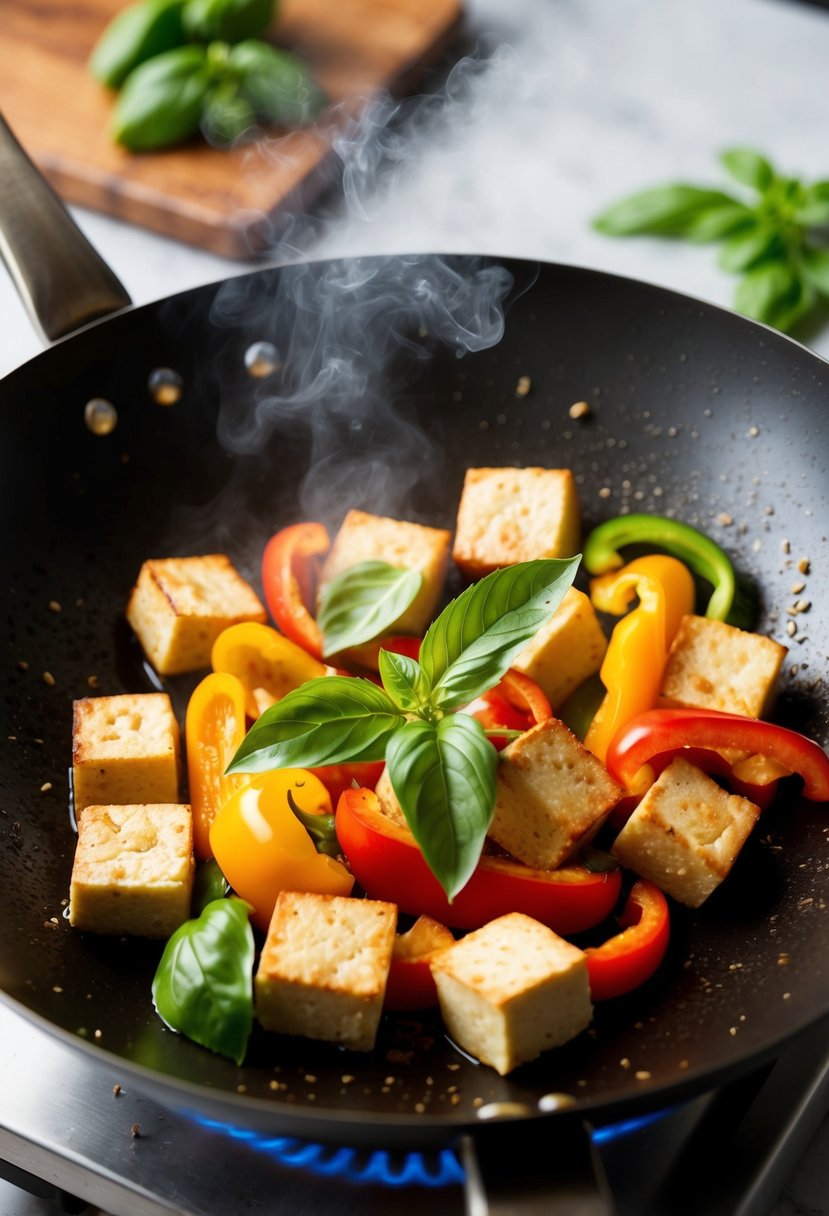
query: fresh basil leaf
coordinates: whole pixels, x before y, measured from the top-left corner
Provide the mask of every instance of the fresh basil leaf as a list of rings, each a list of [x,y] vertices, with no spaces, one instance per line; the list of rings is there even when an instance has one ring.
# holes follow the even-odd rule
[[[808,294],[797,274],[787,262],[780,260],[762,264],[749,271],[738,285],[735,294],[735,308],[748,316],[779,328],[789,328],[801,317],[808,306]]]
[[[451,900],[465,885],[478,862],[494,809],[497,755],[478,721],[463,713],[457,713],[434,723],[419,719],[408,722],[390,739],[387,750],[388,774],[408,824],[430,868]]]
[[[689,241],[700,244],[723,239],[751,225],[755,220],[755,214],[750,208],[738,203],[728,203],[705,210],[690,218],[684,234]]]
[[[399,620],[419,594],[423,581],[421,571],[396,567],[381,561],[364,561],[346,570],[334,579],[323,589],[317,621],[324,635],[324,653],[326,657],[377,638]]]
[[[404,712],[415,712],[428,707],[428,682],[419,663],[407,656],[381,649],[378,658],[378,669],[385,690],[397,706]]]
[[[387,739],[404,719],[388,695],[369,680],[353,677],[321,677],[307,682],[267,709],[250,729],[226,771],[231,772],[257,772],[286,767],[313,767],[352,761],[380,760],[384,758]]]
[[[215,858],[210,858],[197,866],[191,903],[191,915],[198,917],[209,903],[224,898],[231,889]]]
[[[797,223],[807,227],[819,227],[829,225],[829,181],[820,181],[811,185],[805,189],[802,200],[795,210],[794,218]]]
[[[492,686],[504,675],[512,660],[553,614],[574,579],[580,560],[578,556],[570,559],[540,559],[497,570],[471,586],[447,606],[427,631],[420,652],[420,663],[431,686],[430,700],[433,707],[447,710],[469,702]]]
[[[756,227],[739,232],[730,237],[722,249],[718,261],[720,268],[730,272],[743,272],[765,259],[778,253],[781,247],[779,233],[767,225],[758,225]]]
[[[209,903],[199,917],[180,926],[167,942],[153,981],[152,994],[156,1010],[167,1026],[204,1046],[241,1064],[244,1057],[253,1019],[252,976],[254,941],[248,918],[250,905],[232,896]]]
[[[762,193],[769,189],[775,179],[774,169],[768,160],[756,151],[746,148],[736,148],[723,151],[719,160],[735,180]]]
[[[823,295],[829,296],[829,249],[804,246],[801,251],[801,263],[804,275],[810,284]]]
[[[717,206],[734,205],[738,201],[724,193],[680,183],[648,189],[626,197],[610,207],[593,220],[593,227],[603,233],[614,236],[647,234],[668,235],[683,235],[696,216]]]

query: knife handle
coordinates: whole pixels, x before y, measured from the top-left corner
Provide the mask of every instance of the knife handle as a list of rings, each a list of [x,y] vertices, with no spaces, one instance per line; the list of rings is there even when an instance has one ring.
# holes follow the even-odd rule
[[[132,303],[121,283],[84,236],[62,202],[29,158],[0,113],[0,254],[36,328],[48,342],[55,341],[94,320],[121,310]]]

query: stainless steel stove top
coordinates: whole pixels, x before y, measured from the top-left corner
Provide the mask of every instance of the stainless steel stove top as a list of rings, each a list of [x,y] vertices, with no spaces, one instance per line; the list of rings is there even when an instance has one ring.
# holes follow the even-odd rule
[[[450,1146],[444,1155],[412,1161],[338,1150],[201,1125],[188,1116],[169,1111],[132,1089],[112,1068],[72,1051],[14,1011],[0,1003],[0,1175],[41,1191],[48,1199],[31,1199],[21,1190],[0,1192],[0,1216],[41,1216],[49,1210],[87,1212],[87,1204],[116,1216],[207,1216],[257,1213],[341,1216],[387,1213],[392,1202],[397,1216],[413,1216],[430,1206],[446,1216],[492,1216],[540,1211],[544,1175],[519,1199],[515,1184],[526,1173],[511,1151],[505,1160],[484,1162],[486,1200],[474,1184],[463,1187],[463,1145]],[[656,1119],[593,1129],[593,1144],[607,1176],[617,1216],[767,1216],[791,1171],[829,1107],[829,1026],[823,1024],[799,1040],[771,1067],[721,1091],[696,1098]],[[522,1140],[527,1162],[544,1160],[549,1149],[536,1126]],[[14,1207],[2,1207],[4,1193],[20,1198]],[[728,1162],[726,1170],[717,1170],[717,1156]],[[389,1172],[393,1185],[378,1179]]]

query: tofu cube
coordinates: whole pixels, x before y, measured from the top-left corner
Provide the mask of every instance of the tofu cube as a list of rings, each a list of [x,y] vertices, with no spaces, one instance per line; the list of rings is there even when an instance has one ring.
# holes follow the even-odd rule
[[[509,913],[472,932],[431,960],[442,1016],[450,1037],[463,1049],[504,1075],[520,1064],[534,1059],[542,1052],[571,1040],[589,1025],[592,1013],[586,958],[584,953],[532,918],[520,913]]]
[[[282,891],[277,900],[255,979],[255,1000],[258,1019],[266,1030],[334,1042],[359,1052],[373,1049],[381,1013],[395,937],[397,906],[373,900]]]
[[[189,918],[194,869],[190,806],[178,804],[161,805],[88,806],[78,824],[79,831],[70,887],[70,923],[76,928],[101,934],[130,935],[165,938]]]
[[[179,729],[168,694],[154,693],[80,699],[73,703],[73,796],[76,815],[91,804],[177,803],[179,798],[180,760],[180,740]]]
[[[561,707],[574,690],[585,681],[600,670],[607,647],[607,641],[589,597],[572,586],[566,593],[552,618],[533,638],[513,661],[512,667],[533,679],[547,696],[554,712]]]
[[[267,614],[254,590],[237,572],[225,554],[149,560],[143,564],[127,605],[127,618],[155,670],[164,675],[177,674],[209,667],[213,642],[224,629],[236,623],[247,621],[266,622]]]
[[[728,793],[702,771],[681,757],[677,757],[665,769],[643,798],[614,842],[612,851],[622,864],[655,884],[679,902],[692,907],[700,906],[728,874],[759,816],[759,808],[747,799]]]
[[[502,752],[498,769],[494,817],[489,829],[489,836],[514,857],[531,867],[550,870],[557,868],[591,839],[622,794],[601,763],[588,751],[562,722],[552,718],[522,734]]]
[[[671,648],[663,679],[661,697],[662,705],[712,709],[758,718],[767,713],[773,700],[778,675],[788,649],[769,637],[739,629],[721,621],[688,614],[683,618]]]
[[[540,558],[570,557],[578,552],[581,532],[580,513],[574,477],[569,469],[523,468],[469,468],[466,473],[458,512],[453,553],[454,561],[470,579],[478,578],[498,568]]]
[[[346,515],[323,565],[320,577],[320,590],[350,567],[369,560],[379,560],[396,567],[419,570],[422,575],[422,585],[414,601],[401,617],[389,627],[389,632],[422,634],[432,619],[441,596],[448,564],[451,534],[445,530],[370,514],[359,510],[350,510]]]

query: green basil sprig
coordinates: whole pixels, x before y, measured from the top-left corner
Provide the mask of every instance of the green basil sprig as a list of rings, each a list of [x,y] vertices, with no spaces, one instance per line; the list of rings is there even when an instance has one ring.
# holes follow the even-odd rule
[[[393,788],[426,861],[451,900],[462,889],[478,861],[494,809],[497,756],[479,722],[465,713],[448,714],[493,686],[503,676],[515,656],[552,615],[575,578],[580,558],[544,559],[497,570],[469,588],[447,606],[426,632],[418,661],[381,650],[379,665],[383,688],[356,677],[327,677],[309,681],[266,710],[252,727],[226,771],[253,772],[282,767],[311,767],[355,761],[386,760]]]
[[[122,10],[108,25],[94,47],[89,63],[90,72],[100,82],[112,88],[120,87],[131,71],[145,61],[163,52],[176,48],[185,42],[182,15],[184,0],[142,0]]]
[[[377,638],[397,621],[415,600],[421,588],[423,579],[420,571],[396,567],[381,561],[365,561],[347,569],[328,583],[322,592],[317,620],[324,637],[324,653],[326,657]]]
[[[820,296],[829,297],[829,250],[825,247],[829,226],[829,180],[809,184],[780,174],[766,157],[749,148],[733,148],[721,153],[720,161],[730,176],[750,193],[742,197],[683,183],[673,183],[640,191],[613,204],[592,222],[597,231],[613,236],[650,235],[683,239],[696,243],[723,242],[719,258],[719,268],[742,276],[735,293],[734,306],[739,312],[788,332],[816,306]]]
[[[217,40],[234,44],[244,39],[257,38],[266,32],[274,19],[276,5],[274,0],[186,0],[182,15],[184,33],[189,41],[207,43]]]
[[[235,897],[217,899],[207,905],[199,917],[180,926],[168,940],[153,981],[152,994],[156,1010],[167,1026],[204,1046],[241,1064],[245,1054],[253,1018],[252,973],[254,954],[254,939],[248,920],[250,905]]]
[[[118,98],[112,117],[110,132],[115,141],[134,151],[148,151],[186,140],[198,132],[205,98],[211,82],[211,72],[206,47],[189,45],[164,52],[146,61],[130,73]]]

